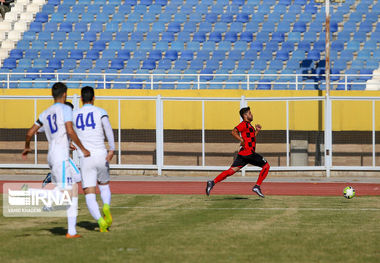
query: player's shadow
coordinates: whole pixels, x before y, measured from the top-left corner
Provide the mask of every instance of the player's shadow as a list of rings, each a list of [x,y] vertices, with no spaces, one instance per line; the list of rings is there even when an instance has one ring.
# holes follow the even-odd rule
[[[248,197],[242,197],[236,196],[238,197],[228,197],[218,198],[208,199],[205,201],[219,201],[234,200],[245,200],[258,201],[262,199],[251,199]]]
[[[57,235],[66,235],[67,231],[67,229],[62,227],[53,227],[55,228],[48,229],[46,229],[52,233],[52,234]]]
[[[90,231],[94,231],[98,226],[98,224],[93,222],[87,221],[80,221],[82,222],[78,222],[77,225],[79,227],[81,227],[85,229]]]

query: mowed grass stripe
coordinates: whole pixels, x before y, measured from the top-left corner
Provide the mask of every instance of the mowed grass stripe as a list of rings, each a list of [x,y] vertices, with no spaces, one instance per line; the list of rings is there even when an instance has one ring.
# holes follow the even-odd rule
[[[113,195],[111,209],[114,221],[110,233],[98,233],[96,224],[87,210],[83,194],[80,198],[77,232],[83,235],[83,239],[67,240],[63,237],[67,229],[66,218],[8,218],[0,217],[0,254],[3,262],[52,262],[58,260],[62,262],[203,262],[335,262],[379,262],[380,254],[380,197],[372,196],[355,198],[347,201],[344,197],[283,196],[269,196],[263,199],[253,196],[217,196],[171,195]]]

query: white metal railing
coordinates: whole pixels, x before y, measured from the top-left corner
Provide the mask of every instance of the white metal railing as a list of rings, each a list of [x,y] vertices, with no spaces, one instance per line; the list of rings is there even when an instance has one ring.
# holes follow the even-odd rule
[[[48,87],[54,82],[63,81],[70,87],[74,87],[79,88],[80,85],[94,84],[98,88],[108,89],[109,88],[129,88],[131,84],[138,89],[159,89],[169,85],[171,89],[181,89],[185,88],[200,89],[215,89],[215,86],[222,89],[236,88],[249,90],[254,89],[290,89],[294,90],[311,89],[325,89],[325,74],[146,74],[102,73],[37,73],[30,72],[26,73],[0,73],[0,87],[7,88],[20,88],[19,84],[23,84],[28,87],[35,83],[46,84],[41,87]],[[366,81],[356,79],[362,77],[372,77],[372,74],[367,75],[363,74],[329,74],[332,79],[331,86],[334,89],[345,90],[356,89],[354,87],[366,85]],[[269,88],[262,85],[270,85]],[[24,84],[32,84],[29,86]]]
[[[117,132],[117,141],[118,151],[117,164],[111,165],[111,168],[118,169],[146,169],[157,170],[158,174],[162,174],[162,170],[222,170],[228,168],[224,166],[213,166],[207,165],[206,158],[205,143],[205,103],[214,101],[219,102],[235,102],[240,103],[240,107],[246,106],[248,102],[270,101],[285,102],[286,122],[286,166],[276,166],[272,164],[271,170],[276,171],[295,171],[299,170],[308,171],[325,171],[328,177],[331,170],[380,170],[380,166],[376,164],[375,117],[376,110],[375,105],[375,101],[380,101],[380,97],[272,97],[264,98],[233,97],[227,98],[205,97],[163,97],[159,96],[97,96],[97,101],[101,100],[116,101],[118,106],[118,127],[113,127]],[[328,129],[324,129],[325,162],[320,166],[290,166],[290,152],[289,102],[300,101],[322,101],[325,105],[324,118],[331,121],[332,117],[331,102],[343,100],[348,101],[365,101],[372,102],[372,165],[362,166],[333,166],[332,161],[333,156],[332,149],[332,126]],[[201,103],[202,109],[201,156],[201,165],[169,165],[164,162],[165,157],[164,144],[164,113],[163,108],[166,101],[177,101],[181,102],[192,101],[196,101]],[[155,101],[156,119],[155,153],[156,163],[150,164],[128,164],[122,163],[121,119],[123,118],[120,105],[122,101]],[[38,144],[37,135],[34,138],[35,145],[34,152],[34,164],[4,163],[0,164],[0,168],[47,168],[47,165],[38,163]],[[51,96],[5,96],[0,96],[0,101],[5,100],[30,100],[34,101],[34,117],[37,118],[37,100],[51,100]],[[78,95],[68,98],[73,100],[73,104],[78,108],[79,102]],[[248,171],[258,170],[257,168],[249,166],[243,170],[243,175]],[[326,152],[328,148],[332,152]],[[331,106],[327,107],[328,103]]]

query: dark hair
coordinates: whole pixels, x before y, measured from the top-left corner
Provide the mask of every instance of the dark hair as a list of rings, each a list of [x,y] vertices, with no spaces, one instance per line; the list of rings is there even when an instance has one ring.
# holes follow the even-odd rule
[[[244,107],[246,108],[241,108],[239,112],[242,119],[244,119],[244,114],[248,112],[249,110],[250,112],[250,107]]]
[[[67,91],[67,87],[64,83],[60,82],[55,83],[52,87],[52,95],[54,99],[57,99],[62,97],[64,93],[68,92]]]
[[[94,90],[93,88],[89,86],[86,86],[81,89],[81,98],[83,103],[88,103],[92,101],[94,97]]]
[[[66,100],[65,104],[71,107],[72,111],[74,108],[74,106],[71,102],[67,101]]]

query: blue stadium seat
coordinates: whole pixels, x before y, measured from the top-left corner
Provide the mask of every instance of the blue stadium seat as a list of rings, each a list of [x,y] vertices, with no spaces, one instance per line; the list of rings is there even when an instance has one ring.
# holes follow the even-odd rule
[[[184,70],[187,69],[188,65],[187,60],[180,58],[182,59],[177,60],[175,63],[174,69],[180,70]]]
[[[273,32],[272,37],[272,41],[276,41],[283,42],[285,38],[284,33],[280,32]]]
[[[167,70],[171,69],[171,60],[169,59],[164,59],[160,61],[159,61],[158,65],[158,69]],[[156,70],[155,73],[157,73]]]
[[[35,32],[28,31],[23,34],[23,38],[21,39],[24,39],[19,41],[23,41],[27,40],[28,42],[31,41],[35,40],[36,34]]]
[[[183,32],[193,33],[194,32],[197,30],[197,26],[196,22],[192,21],[188,21],[190,22],[185,23],[183,28]],[[157,24],[156,22],[155,24]],[[158,31],[160,31],[159,29]]]
[[[65,59],[63,65],[63,69],[71,70],[76,68],[77,64],[76,65],[76,60],[72,59]]]
[[[39,69],[46,68],[47,64],[47,62],[46,58],[42,59],[43,58],[39,59],[34,59],[33,64],[33,68]]]
[[[115,58],[111,60],[111,62],[110,69],[114,69],[119,70],[124,68],[124,60],[122,59]]]
[[[199,70],[203,69],[203,60],[201,59],[196,59],[192,61],[191,61],[189,70],[190,69],[195,70]]]
[[[64,32],[55,32],[53,35],[53,40],[55,41],[59,41],[59,42],[67,40],[66,39],[66,33]]]
[[[59,27],[59,29],[61,32],[65,32],[67,33],[72,31],[72,23],[68,22],[62,22]]]
[[[353,40],[353,41],[348,42],[346,49],[349,50],[355,51],[360,49],[360,42],[358,41]]]
[[[87,31],[89,32],[85,32],[83,36],[83,40],[84,40],[88,41],[93,42],[97,40],[97,33],[92,31]]]
[[[34,32],[41,32],[42,30],[42,22],[34,21],[36,22],[32,22],[30,25],[29,31]]]
[[[76,32],[80,32],[82,33],[87,31],[88,30],[87,25],[87,23],[83,22],[79,22],[75,24],[75,30]],[[46,29],[46,26],[45,27]]]
[[[306,23],[301,21],[297,21],[299,22],[295,22],[293,26],[293,32],[301,32],[301,33],[306,31]]]
[[[242,32],[240,35],[240,39],[241,41],[252,42],[253,38],[253,33],[249,31],[244,31],[246,32]]]
[[[222,36],[221,32],[211,32],[209,36],[209,41],[211,41],[216,42],[216,43],[221,41],[222,40]]]
[[[57,26],[58,26],[56,22],[49,22],[45,24],[44,31],[47,32],[56,32],[57,30]]]
[[[54,58],[53,58],[49,60],[48,67],[54,69],[54,70],[62,68],[61,67],[61,60]]]
[[[152,59],[148,59],[144,61],[143,62],[142,69],[145,70],[143,69],[148,70],[152,70],[156,68],[156,61]]]
[[[193,41],[202,42],[204,42],[206,39],[206,32],[204,31],[199,31],[195,33],[194,33],[193,37]]]
[[[53,57],[53,51],[48,49],[43,49],[45,50],[41,50],[40,53],[40,58],[42,58],[49,59]]]
[[[236,32],[232,32],[230,31],[226,33],[224,37],[224,41],[235,42],[237,41],[237,34]]]

